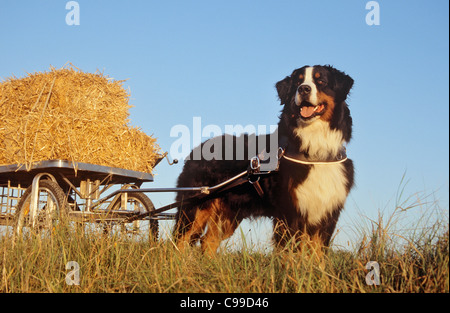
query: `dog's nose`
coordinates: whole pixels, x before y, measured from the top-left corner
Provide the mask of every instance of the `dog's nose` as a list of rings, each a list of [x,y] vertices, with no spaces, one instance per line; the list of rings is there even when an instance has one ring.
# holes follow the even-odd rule
[[[310,93],[311,91],[311,87],[308,85],[300,85],[298,89],[298,92],[303,95],[306,95]]]

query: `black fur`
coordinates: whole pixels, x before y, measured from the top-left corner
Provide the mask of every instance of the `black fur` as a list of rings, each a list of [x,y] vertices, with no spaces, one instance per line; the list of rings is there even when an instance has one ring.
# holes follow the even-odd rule
[[[220,206],[212,210],[214,200],[208,201],[199,206],[191,207],[181,206],[178,212],[174,232],[175,238],[181,239],[192,227],[198,213],[204,210],[220,216],[221,220],[233,220],[233,226],[229,229],[231,233],[244,218],[264,216],[273,218],[274,228],[274,241],[282,246],[291,238],[299,239],[304,235],[318,239],[324,245],[328,245],[344,203],[340,203],[321,219],[320,223],[308,223],[308,214],[301,213],[295,200],[295,188],[301,187],[308,178],[313,165],[298,164],[282,158],[279,165],[279,172],[275,175],[262,179],[260,183],[264,193],[262,198],[251,184],[247,183],[228,192],[219,199]],[[177,187],[204,186],[214,186],[246,170],[249,164],[248,160],[254,156],[247,148],[259,139],[254,135],[245,135],[231,138],[226,135],[202,143],[197,149],[215,148],[220,147],[221,151],[216,151],[216,157],[221,155],[221,160],[194,160],[194,151],[190,155],[190,160],[186,161],[177,183]],[[319,75],[322,82],[314,81],[319,94],[334,100],[334,108],[329,102],[321,119],[327,117],[325,121],[331,130],[341,132],[344,142],[350,142],[352,132],[352,121],[349,109],[345,101],[353,84],[353,79],[344,73],[330,66],[313,66],[314,74]],[[283,107],[278,125],[278,131],[272,136],[278,136],[278,142],[287,141],[289,150],[309,156],[309,151],[302,146],[302,141],[297,135],[305,126],[299,113],[299,106],[295,101],[297,89],[302,82],[300,75],[305,72],[306,66],[293,71],[291,75],[276,83],[280,103]],[[353,184],[353,162],[349,159],[343,163],[344,167],[343,174],[346,178],[345,190],[348,194]],[[192,244],[202,237],[203,229],[207,226],[212,228],[212,223],[209,218],[202,227],[190,234],[188,239]],[[236,153],[236,145],[241,139],[245,142],[245,158],[238,160]],[[179,202],[195,193],[179,192],[176,198]],[[225,153],[233,149],[233,160],[226,160]],[[219,241],[231,234],[217,235]],[[257,151],[271,150],[265,147],[257,147]],[[265,135],[268,143],[271,135]],[[332,108],[332,112],[325,112]],[[212,245],[214,251],[216,246]]]

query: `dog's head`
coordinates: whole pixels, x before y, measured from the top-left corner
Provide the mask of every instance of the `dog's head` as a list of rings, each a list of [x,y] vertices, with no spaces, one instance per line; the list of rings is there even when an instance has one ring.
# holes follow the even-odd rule
[[[278,82],[276,86],[281,105],[285,105],[283,112],[292,120],[296,122],[297,126],[307,125],[318,120],[327,121],[336,126],[342,119],[341,115],[345,113],[349,114],[345,101],[353,85],[353,79],[344,73],[330,66],[319,66],[307,66],[294,70],[292,74],[284,79]]]

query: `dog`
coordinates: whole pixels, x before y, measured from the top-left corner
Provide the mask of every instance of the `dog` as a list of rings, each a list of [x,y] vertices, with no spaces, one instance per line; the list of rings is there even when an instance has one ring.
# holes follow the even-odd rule
[[[267,142],[278,141],[278,170],[276,174],[260,179],[257,189],[253,184],[242,184],[217,197],[209,199],[201,203],[182,205],[184,199],[193,196],[194,192],[178,192],[176,198],[181,204],[176,215],[174,234],[180,248],[200,242],[202,251],[214,255],[221,241],[231,236],[244,218],[269,217],[273,222],[273,238],[276,245],[282,247],[293,241],[298,247],[301,242],[310,242],[316,247],[328,247],[335,227],[348,195],[354,183],[354,168],[352,160],[346,158],[345,147],[352,137],[352,120],[346,100],[354,82],[351,77],[329,65],[321,65],[301,67],[275,85],[282,108],[277,131],[260,140],[254,135],[243,135],[239,137],[226,135],[208,140],[192,151],[183,168],[177,182],[177,187],[214,186],[248,169],[250,147],[257,147],[258,152],[267,148]],[[210,151],[214,149],[213,158],[194,158],[205,151]],[[244,153],[235,148],[239,142],[244,142]],[[261,142],[266,143],[265,147],[257,144]]]

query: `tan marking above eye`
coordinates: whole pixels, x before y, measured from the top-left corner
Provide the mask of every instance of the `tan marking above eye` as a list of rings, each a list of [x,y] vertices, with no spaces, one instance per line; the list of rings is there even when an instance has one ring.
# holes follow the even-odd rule
[[[321,74],[317,72],[316,72],[314,76],[316,77],[314,78],[320,78]]]
[[[299,77],[300,80],[303,80],[304,79],[304,75],[302,74],[300,74]]]

